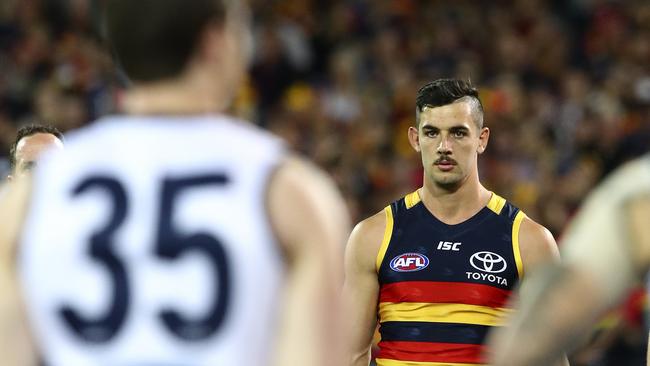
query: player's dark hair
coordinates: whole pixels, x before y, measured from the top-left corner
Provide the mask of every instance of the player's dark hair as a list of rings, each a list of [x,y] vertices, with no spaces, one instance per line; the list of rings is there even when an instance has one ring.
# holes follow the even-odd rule
[[[150,82],[175,77],[182,72],[196,48],[201,34],[207,25],[212,22],[223,23],[225,16],[225,8],[222,0],[107,0],[104,13],[104,21],[106,36],[118,62],[129,78],[137,82]]]
[[[12,171],[15,169],[16,163],[16,149],[18,144],[23,138],[34,135],[40,133],[50,134],[56,136],[59,140],[63,141],[64,139],[63,134],[56,128],[52,126],[48,125],[35,124],[31,124],[21,127],[17,132],[16,137],[10,149],[10,155],[9,157],[10,167]]]
[[[483,107],[479,97],[478,90],[467,81],[456,79],[439,79],[428,83],[419,89],[416,99],[416,123],[419,127],[419,115],[425,107],[435,107],[444,106],[458,101],[466,97],[472,104],[475,122],[480,129],[483,125]]]

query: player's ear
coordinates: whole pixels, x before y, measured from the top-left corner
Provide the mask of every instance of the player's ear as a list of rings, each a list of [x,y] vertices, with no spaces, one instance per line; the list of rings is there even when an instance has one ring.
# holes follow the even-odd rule
[[[419,137],[418,128],[414,126],[410,126],[408,130],[408,138],[409,142],[413,148],[416,152],[421,152],[421,149],[419,141]]]
[[[489,139],[490,131],[488,127],[483,127],[481,130],[479,137],[479,144],[477,150],[478,154],[482,154],[485,150],[487,147]]]
[[[224,30],[222,26],[216,23],[209,23],[203,31],[199,46],[203,56],[209,59],[218,59],[223,49],[223,46],[225,34]]]

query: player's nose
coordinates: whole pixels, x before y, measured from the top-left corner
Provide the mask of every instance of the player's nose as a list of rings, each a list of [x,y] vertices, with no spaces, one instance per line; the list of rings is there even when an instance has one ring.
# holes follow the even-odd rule
[[[440,154],[444,154],[446,155],[451,153],[452,152],[451,143],[448,135],[442,135],[439,143],[437,148],[437,152]]]

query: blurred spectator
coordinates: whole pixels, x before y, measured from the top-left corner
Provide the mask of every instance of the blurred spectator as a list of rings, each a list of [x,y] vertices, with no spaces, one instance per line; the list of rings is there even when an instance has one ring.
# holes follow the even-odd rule
[[[17,136],[10,150],[10,162],[11,174],[6,177],[10,181],[17,177],[25,175],[33,169],[39,158],[45,151],[53,149],[63,149],[63,136],[61,132],[53,126],[38,124],[32,124],[21,127],[17,132]]]

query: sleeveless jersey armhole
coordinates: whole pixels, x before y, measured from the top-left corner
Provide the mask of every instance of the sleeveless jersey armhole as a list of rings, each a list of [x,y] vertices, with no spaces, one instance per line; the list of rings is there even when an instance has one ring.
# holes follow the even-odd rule
[[[519,234],[521,223],[526,216],[523,211],[519,210],[516,215],[513,222],[512,231],[512,238],[513,252],[517,269],[518,275],[520,280],[523,279],[524,273],[523,263],[520,250],[519,238]]]
[[[377,255],[376,262],[376,270],[378,273],[382,264],[390,242],[392,236],[394,220],[391,205],[384,207],[385,218],[386,216],[386,222],[383,239]]]

